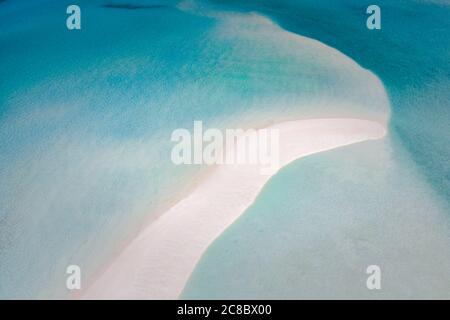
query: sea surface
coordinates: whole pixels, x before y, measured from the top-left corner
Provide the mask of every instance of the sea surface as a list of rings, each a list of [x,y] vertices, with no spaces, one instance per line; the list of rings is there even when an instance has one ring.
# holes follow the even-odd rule
[[[382,81],[389,96],[391,111],[388,137],[380,141],[363,143],[300,159],[285,168],[268,183],[253,205],[221,236],[213,243],[201,260],[184,291],[182,298],[288,298],[340,298],[371,299],[450,298],[450,251],[449,206],[450,177],[449,172],[450,146],[448,136],[450,126],[450,1],[377,1],[382,10],[382,30],[370,31],[364,27],[368,1],[263,1],[213,1],[220,7],[247,12],[260,12],[270,17],[287,30],[318,40],[337,49],[377,75]],[[382,270],[382,290],[366,289],[366,267],[377,264]]]
[[[449,7],[445,1],[378,1],[382,9],[382,31],[370,31],[365,28],[365,1],[122,1],[79,0],[83,28],[71,31],[66,28],[66,8],[73,2],[42,0],[7,0],[0,3],[0,298],[66,298],[66,267],[74,263],[82,268],[83,280],[88,282],[139,230],[187,193],[209,169],[201,166],[174,166],[170,160],[170,133],[179,127],[192,130],[193,120],[202,120],[208,128],[261,127],[284,120],[329,117],[354,117],[389,122],[390,135],[385,140],[363,143],[302,159],[289,165],[271,180],[252,207],[210,247],[193,274],[182,297],[283,298],[328,297],[449,297],[450,278],[450,180],[449,176],[450,74]],[[364,288],[367,264],[380,264],[385,276],[385,290],[370,293]],[[382,82],[388,96],[369,88],[376,75]]]

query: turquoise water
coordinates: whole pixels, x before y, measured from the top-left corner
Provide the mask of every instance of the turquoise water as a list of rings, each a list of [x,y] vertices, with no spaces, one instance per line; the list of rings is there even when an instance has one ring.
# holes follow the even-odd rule
[[[382,9],[382,32],[371,32],[364,28],[366,1],[261,1],[213,1],[229,5],[228,10],[250,11],[257,10],[273,18],[286,29],[321,41],[339,50],[378,75],[385,85],[391,104],[390,134],[384,141],[363,143],[299,160],[285,168],[271,180],[245,214],[213,243],[198,265],[184,291],[182,298],[449,298],[450,239],[449,224],[449,149],[448,133],[450,129],[449,95],[450,91],[450,19],[450,8],[446,2],[404,1],[381,1],[377,3]],[[365,286],[365,268],[372,264],[380,265],[383,276],[382,291],[368,291]]]
[[[449,232],[448,209],[421,177],[405,154],[394,153],[392,148],[399,148],[387,141],[362,143],[315,155],[296,161],[283,169],[267,184],[253,205],[210,246],[198,265],[184,290],[182,298],[197,299],[381,299],[449,298],[449,249],[450,237]],[[366,287],[366,268],[370,265],[379,265],[382,272],[382,290],[369,291]]]
[[[82,11],[82,30],[69,32],[65,26],[67,1],[7,1],[0,4],[0,298],[64,297],[67,293],[65,286],[65,269],[68,264],[79,264],[87,280],[143,223],[155,218],[182,195],[206,168],[200,167],[174,167],[170,161],[170,132],[179,127],[191,128],[193,120],[202,120],[210,127],[263,126],[273,122],[299,118],[348,116],[381,119],[385,117],[377,92],[368,92],[358,70],[314,49],[309,42],[286,39],[273,31],[275,27],[260,17],[241,13],[257,9],[291,31],[329,44],[377,74],[385,84],[391,103],[394,146],[378,145],[378,155],[396,159],[388,171],[398,188],[392,186],[392,180],[375,180],[369,185],[365,178],[384,169],[361,165],[365,174],[348,174],[354,168],[346,165],[346,157],[363,152],[358,147],[313,157],[319,166],[332,167],[335,160],[342,176],[335,186],[344,186],[345,179],[355,179],[362,197],[381,187],[370,214],[391,213],[385,202],[403,204],[406,198],[421,195],[414,211],[430,211],[439,223],[449,194],[448,169],[448,111],[449,53],[447,7],[415,2],[424,16],[420,19],[406,3],[386,4],[392,10],[383,15],[383,31],[377,34],[359,27],[362,2],[259,1],[247,1],[245,6],[229,1],[227,6],[200,2],[161,1],[162,6],[151,7],[155,1],[140,1],[141,9],[105,8],[106,1],[77,1]],[[277,260],[278,241],[253,235],[253,216],[259,224],[280,229],[272,235],[283,234],[284,226],[265,201],[284,203],[281,211],[293,226],[309,224],[296,220],[298,212],[313,213],[311,209],[296,201],[298,195],[288,199],[281,198],[305,172],[303,160],[285,169],[291,177],[276,176],[254,206],[213,245],[191,280],[184,296],[237,296],[240,291],[247,296],[263,296],[269,291],[284,296],[298,297],[298,283],[267,274],[285,270],[280,263],[293,255],[290,277],[296,277],[303,270],[294,266],[299,257],[291,252]],[[264,248],[267,269],[250,269],[259,259],[247,253],[258,246]],[[235,247],[233,237],[237,234],[247,237],[248,247],[242,245],[224,264],[224,253]],[[293,243],[312,240],[307,237],[299,239],[291,232],[283,240],[287,251],[301,252]],[[326,184],[326,177],[317,177],[311,173],[302,182],[307,189]],[[238,265],[243,272],[254,273],[253,284],[237,282],[233,275]],[[348,194],[343,187],[333,205],[336,212],[340,206],[350,206]],[[445,247],[434,249],[424,246],[423,256],[434,259]],[[322,203],[326,194],[309,192],[310,202]],[[428,240],[425,244],[446,244],[438,229],[436,241]],[[415,214],[410,226],[420,225],[421,216]],[[405,187],[415,189],[401,194],[395,192]],[[250,257],[247,268],[242,268],[245,257]],[[441,265],[446,268],[447,257],[444,253]],[[320,288],[309,285],[311,294]],[[433,220],[425,226],[436,228]],[[413,270],[429,270],[425,265]],[[211,276],[224,275],[211,282]],[[403,18],[388,19],[390,14]]]
[[[379,1],[375,3],[382,8],[382,29],[376,33],[365,28],[366,15],[365,10],[373,2],[369,1],[338,0],[311,1],[282,0],[278,1],[262,0],[239,1],[235,0],[213,0],[214,3],[227,4],[224,9],[244,11],[256,10],[269,16],[286,29],[320,41],[342,52],[373,72],[383,81],[390,98],[392,109],[391,130],[400,137],[402,143],[438,192],[447,200],[450,195],[450,173],[448,163],[450,156],[450,150],[446,133],[450,130],[450,39],[448,35],[450,28],[449,10],[450,2],[421,0]]]
[[[259,23],[259,17],[248,22],[246,17],[220,17],[196,7],[179,8],[178,2],[165,1],[166,7],[134,9],[105,8],[103,1],[82,1],[82,30],[69,32],[65,27],[66,3],[58,1],[7,1],[0,4],[0,71],[0,178],[0,245],[0,296],[8,298],[60,297],[65,295],[65,267],[70,264],[80,265],[86,280],[144,223],[154,218],[186,192],[203,167],[174,167],[170,161],[170,132],[179,127],[190,128],[194,120],[202,120],[210,127],[257,126],[298,117],[323,115],[335,116],[344,115],[383,117],[385,110],[378,110],[378,95],[368,95],[348,94],[349,88],[364,86],[355,75],[342,76],[341,67],[320,56],[306,44],[261,37],[266,31],[272,32],[272,26]],[[329,100],[368,106],[370,110],[337,106]],[[292,55],[288,49],[299,51],[301,55]],[[311,106],[312,101],[322,107],[318,109]]]

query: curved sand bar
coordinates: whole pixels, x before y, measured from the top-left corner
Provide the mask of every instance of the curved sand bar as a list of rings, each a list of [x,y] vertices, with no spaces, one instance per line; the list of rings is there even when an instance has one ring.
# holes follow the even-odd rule
[[[265,184],[270,179],[270,175],[261,175],[259,165],[220,165],[198,186],[186,197],[145,228],[108,267],[103,274],[82,292],[81,299],[174,299],[178,298],[197,263],[210,244],[252,204]],[[354,119],[315,119],[284,122],[268,128],[279,130],[280,168],[301,157],[347,145],[368,140],[382,138],[386,133],[386,128],[378,122]]]

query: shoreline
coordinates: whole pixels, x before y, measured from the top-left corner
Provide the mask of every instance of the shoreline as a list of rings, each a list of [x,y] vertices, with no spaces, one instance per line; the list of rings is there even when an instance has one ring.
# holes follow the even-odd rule
[[[230,225],[243,214],[254,201],[266,183],[275,172],[270,175],[260,175],[260,165],[238,165],[219,165],[183,198],[159,217],[144,228],[104,270],[105,271],[75,298],[85,299],[174,299],[178,298],[196,265],[210,244]],[[311,119],[284,122],[269,126],[263,129],[278,129],[280,134],[280,163],[279,170],[294,160],[320,152],[359,142],[383,138],[386,134],[386,127],[375,121],[352,119]]]

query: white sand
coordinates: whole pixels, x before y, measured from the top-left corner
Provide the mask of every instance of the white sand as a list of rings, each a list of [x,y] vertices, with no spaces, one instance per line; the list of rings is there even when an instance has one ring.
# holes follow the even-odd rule
[[[179,202],[144,229],[114,261],[98,279],[82,292],[82,299],[175,299],[179,296],[194,268],[209,245],[252,204],[270,176],[260,174],[260,168],[256,165],[221,165],[215,170],[185,198]],[[280,168],[294,160],[305,156],[362,141],[381,138],[387,133],[385,127],[376,122],[356,119],[318,119],[286,122],[269,127],[279,129],[280,137]]]

